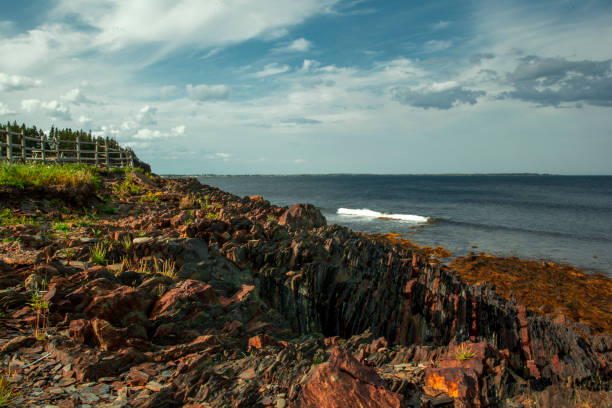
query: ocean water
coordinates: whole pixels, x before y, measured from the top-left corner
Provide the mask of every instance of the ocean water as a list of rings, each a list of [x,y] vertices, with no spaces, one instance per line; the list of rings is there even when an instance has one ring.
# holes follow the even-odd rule
[[[589,272],[601,272],[612,277],[612,176],[426,176],[386,175],[307,175],[303,176],[201,176],[199,181],[240,196],[259,194],[274,204],[283,206],[295,203],[312,203],[320,208],[330,224],[344,225],[354,230],[369,233],[396,232],[420,245],[443,246],[457,255],[465,255],[471,252],[484,252],[502,256],[516,256],[528,259],[543,259],[572,265]],[[379,219],[380,215],[391,219]]]

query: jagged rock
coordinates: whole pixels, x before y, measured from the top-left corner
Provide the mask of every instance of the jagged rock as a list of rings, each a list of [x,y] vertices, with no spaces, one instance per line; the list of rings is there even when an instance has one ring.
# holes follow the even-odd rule
[[[326,219],[316,207],[311,204],[294,204],[282,214],[278,221],[279,225],[302,229],[310,229],[320,227],[326,225]]]
[[[403,406],[401,396],[384,388],[384,383],[374,370],[361,364],[345,351],[334,347],[328,362],[314,366],[303,386],[295,407],[302,408],[325,407],[330,408],[361,407],[381,408],[388,407],[398,408]]]

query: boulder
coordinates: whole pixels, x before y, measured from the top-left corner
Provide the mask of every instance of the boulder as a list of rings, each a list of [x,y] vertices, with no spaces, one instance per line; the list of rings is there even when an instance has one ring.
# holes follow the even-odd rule
[[[382,408],[389,407],[398,408],[403,406],[401,395],[390,391],[386,389],[383,381],[373,369],[360,363],[346,351],[335,347],[331,352],[331,356],[328,362],[317,365],[312,368],[297,400],[297,408],[304,408],[320,407],[333,408],[358,407]]]
[[[320,210],[311,204],[294,204],[280,216],[278,223],[283,226],[287,226],[292,228],[309,229],[321,227],[326,225],[326,218],[321,214]]]

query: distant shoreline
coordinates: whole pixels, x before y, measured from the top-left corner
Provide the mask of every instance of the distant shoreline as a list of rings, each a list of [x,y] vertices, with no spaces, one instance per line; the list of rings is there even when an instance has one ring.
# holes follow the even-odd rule
[[[364,176],[387,177],[402,177],[406,176],[415,177],[612,177],[612,175],[602,174],[597,175],[583,174],[574,174],[568,175],[560,174],[538,173],[443,173],[437,174],[433,173],[419,174],[415,173],[411,174],[385,173],[305,173],[301,174],[161,174],[162,177],[171,178],[198,177],[278,177],[329,176]]]

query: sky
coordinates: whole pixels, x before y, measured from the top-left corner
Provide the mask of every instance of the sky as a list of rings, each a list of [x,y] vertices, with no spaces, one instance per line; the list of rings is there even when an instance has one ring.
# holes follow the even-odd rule
[[[130,147],[159,174],[262,174],[363,173],[410,174],[530,172],[560,174],[612,174],[612,1],[502,1],[316,0],[27,0],[0,2],[0,122],[15,121],[45,129],[55,126],[91,130],[94,134],[111,137]]]

